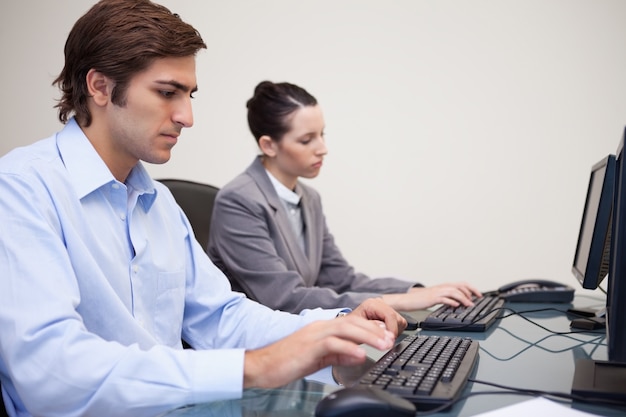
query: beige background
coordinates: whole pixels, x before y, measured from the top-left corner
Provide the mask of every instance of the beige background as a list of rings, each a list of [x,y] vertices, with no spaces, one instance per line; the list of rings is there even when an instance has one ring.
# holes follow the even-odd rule
[[[185,178],[221,186],[249,165],[257,149],[245,122],[245,104],[259,80],[290,81],[307,88],[320,102],[325,112],[329,153],[321,175],[311,182],[322,194],[330,227],[347,258],[359,269],[370,274],[394,274],[431,284],[452,280],[470,280],[485,291],[519,278],[540,277],[565,282],[579,288],[570,271],[591,165],[609,153],[614,153],[626,125],[626,2],[622,0],[316,0],[214,1],[165,0],[161,1],[199,30],[209,47],[198,56],[199,93],[194,103],[195,126],[184,133],[168,165],[148,167],[154,176]],[[1,78],[3,83],[0,154],[48,135],[60,128],[53,106],[58,91],[50,84],[61,69],[64,41],[75,20],[94,3],[87,0],[1,0],[0,17]]]

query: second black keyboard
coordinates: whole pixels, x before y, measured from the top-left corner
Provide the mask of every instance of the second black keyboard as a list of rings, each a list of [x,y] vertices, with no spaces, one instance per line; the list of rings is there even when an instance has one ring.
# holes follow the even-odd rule
[[[496,320],[502,311],[505,300],[495,295],[486,295],[482,297],[475,299],[473,307],[465,307],[463,306],[455,307],[444,305],[430,313],[420,324],[421,328],[427,330],[471,331],[478,332],[486,331]]]

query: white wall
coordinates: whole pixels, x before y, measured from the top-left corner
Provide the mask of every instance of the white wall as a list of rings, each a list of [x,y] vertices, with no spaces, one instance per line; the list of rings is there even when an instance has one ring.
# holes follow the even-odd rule
[[[289,0],[246,1],[162,0],[200,31],[209,47],[198,56],[199,93],[195,102],[195,126],[184,134],[168,165],[148,167],[154,176],[186,178],[222,186],[249,164],[257,150],[245,122],[245,104],[259,80],[290,81],[307,88],[320,102],[325,112],[329,152],[321,176],[311,182],[323,195],[329,225],[345,255],[359,269],[374,275],[393,273],[429,284],[465,278],[486,291],[514,279],[539,276],[576,285],[570,270],[591,165],[615,150],[626,125],[626,3],[622,0],[323,0],[302,2]],[[50,84],[62,67],[62,48],[73,22],[94,3],[87,0],[1,0],[0,15],[1,78],[3,82],[0,155],[60,129],[53,103],[59,95]]]

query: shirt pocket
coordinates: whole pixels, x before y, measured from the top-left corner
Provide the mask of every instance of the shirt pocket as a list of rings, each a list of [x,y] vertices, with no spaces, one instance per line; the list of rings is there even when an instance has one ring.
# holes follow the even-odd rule
[[[186,286],[185,273],[185,269],[177,271],[162,271],[157,274],[157,293],[154,312],[156,331],[161,342],[170,346],[176,346],[180,344],[181,333],[185,303],[185,290]]]

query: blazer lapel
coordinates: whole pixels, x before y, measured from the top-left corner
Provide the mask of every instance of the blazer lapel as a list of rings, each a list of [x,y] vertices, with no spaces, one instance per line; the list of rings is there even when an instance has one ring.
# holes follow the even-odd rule
[[[288,249],[292,262],[301,276],[306,277],[311,276],[311,268],[306,255],[301,249],[296,235],[293,230],[284,206],[277,194],[261,162],[260,156],[259,156],[247,170],[252,179],[254,180],[264,196],[268,205],[274,210],[274,222],[282,237],[287,243]],[[303,213],[305,225],[305,234],[307,241],[307,248],[311,244],[306,228],[308,214]]]

